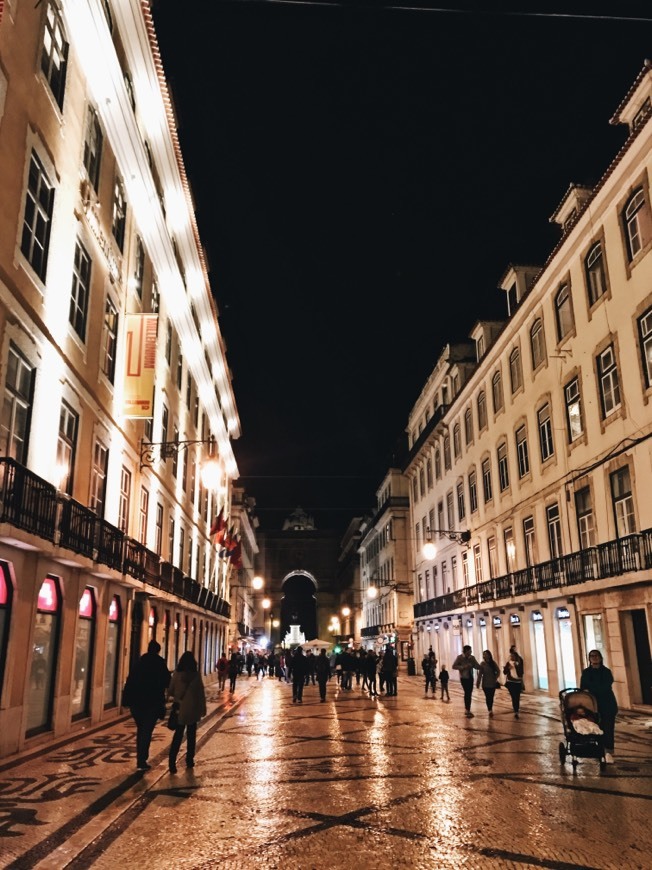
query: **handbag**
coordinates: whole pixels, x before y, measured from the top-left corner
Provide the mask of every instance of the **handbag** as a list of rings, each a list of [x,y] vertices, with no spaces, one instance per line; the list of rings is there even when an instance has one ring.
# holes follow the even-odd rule
[[[172,705],[167,723],[167,728],[170,730],[175,731],[179,725],[178,717],[179,707],[178,703],[174,702]]]

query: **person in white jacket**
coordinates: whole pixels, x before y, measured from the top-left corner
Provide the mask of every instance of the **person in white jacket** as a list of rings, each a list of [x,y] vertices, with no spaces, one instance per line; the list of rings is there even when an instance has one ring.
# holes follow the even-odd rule
[[[198,670],[198,665],[192,652],[186,651],[182,655],[172,676],[168,690],[168,697],[173,703],[178,705],[178,724],[174,732],[169,752],[169,767],[170,773],[175,774],[177,770],[176,762],[185,731],[187,730],[186,768],[194,768],[196,742],[197,724],[202,717],[206,715],[206,702],[203,682]]]

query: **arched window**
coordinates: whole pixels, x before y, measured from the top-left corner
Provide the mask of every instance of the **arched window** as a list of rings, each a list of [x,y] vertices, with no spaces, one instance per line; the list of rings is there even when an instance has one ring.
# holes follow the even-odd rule
[[[623,212],[623,217],[626,233],[629,261],[633,260],[637,255],[648,243],[652,236],[650,215],[643,188],[639,187],[633,193],[627,202]]]
[[[510,377],[512,394],[522,387],[522,373],[520,355],[520,350],[516,347],[510,355]]]
[[[71,712],[73,719],[89,716],[90,691],[92,682],[91,677],[93,662],[93,653],[96,617],[96,606],[94,590],[90,587],[86,587],[79,602],[77,624],[75,634],[75,646]]]
[[[531,329],[530,335],[532,358],[532,365],[534,371],[546,360],[545,339],[544,329],[541,319],[537,319],[534,323]]]
[[[441,460],[441,453],[438,447],[435,451],[435,476],[437,480],[441,479],[442,475]]]
[[[601,243],[597,242],[589,251],[585,260],[585,268],[589,301],[590,305],[594,305],[597,301],[607,290],[605,267]]]
[[[148,641],[156,640],[158,619],[157,609],[154,607],[150,607],[150,610],[148,618]]]
[[[122,624],[122,608],[119,596],[114,595],[109,606],[107,639],[104,678],[104,708],[112,707],[117,705],[117,683],[119,654]]]
[[[480,432],[487,426],[487,411],[486,396],[484,390],[481,390],[478,395],[477,402],[478,428]]]
[[[54,688],[54,678],[56,669],[60,624],[61,598],[58,579],[53,576],[47,576],[43,581],[39,592],[32,644],[32,654],[30,668],[30,688],[26,721],[26,729],[27,737],[51,727],[51,722]]]
[[[473,441],[473,426],[472,413],[471,408],[467,408],[465,415],[464,421],[465,425],[465,438],[466,446],[469,446]]]
[[[492,393],[494,414],[503,408],[503,395],[502,380],[500,372],[496,372],[492,379]]]
[[[555,297],[555,313],[558,341],[561,341],[572,329],[574,325],[570,291],[568,284],[564,284],[559,289]]]

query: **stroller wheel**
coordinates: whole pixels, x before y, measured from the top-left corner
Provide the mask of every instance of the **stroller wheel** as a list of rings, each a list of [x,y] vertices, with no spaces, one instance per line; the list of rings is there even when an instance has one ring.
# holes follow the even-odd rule
[[[565,763],[567,754],[566,747],[564,742],[559,742],[559,758],[562,765]]]

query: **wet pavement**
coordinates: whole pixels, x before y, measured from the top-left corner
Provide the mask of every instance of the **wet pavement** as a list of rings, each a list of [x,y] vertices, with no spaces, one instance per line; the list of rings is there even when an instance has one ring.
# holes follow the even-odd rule
[[[167,750],[171,735],[162,723],[155,729],[149,772],[136,772],[134,728],[129,718],[34,757],[0,764],[0,866],[14,870],[78,868],[212,868],[300,870],[380,866],[384,868],[620,868],[652,869],[652,717],[629,713],[618,719],[616,734],[616,763],[602,771],[594,758],[560,764],[558,747],[563,734],[557,702],[529,693],[523,695],[521,717],[514,720],[506,690],[497,693],[494,718],[489,719],[481,692],[474,692],[474,719],[465,719],[459,685],[451,683],[451,703],[424,697],[421,678],[401,678],[397,697],[372,699],[358,687],[346,692],[329,683],[326,703],[320,703],[317,686],[305,688],[303,704],[292,704],[291,686],[269,678],[259,681],[241,677],[234,695],[209,689],[209,714],[200,726],[195,769],[187,771],[181,754],[176,776],[167,771]]]

